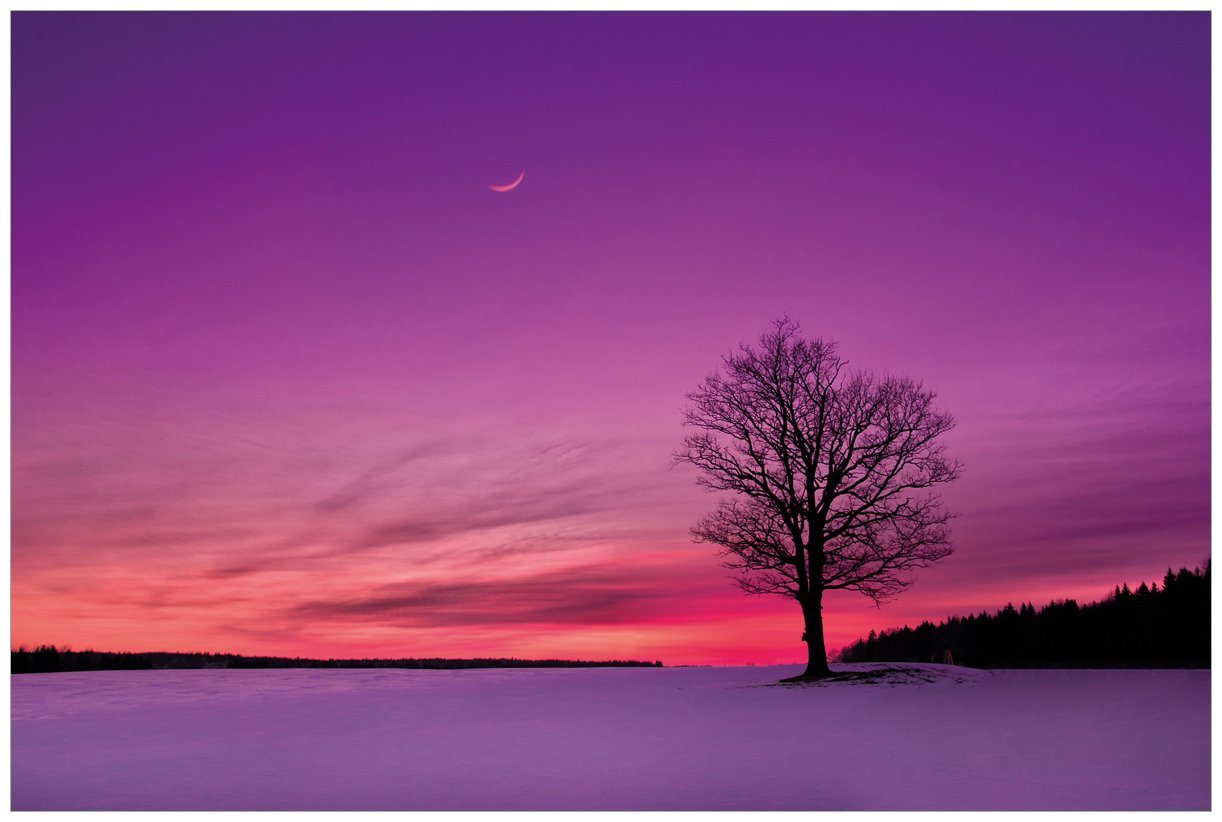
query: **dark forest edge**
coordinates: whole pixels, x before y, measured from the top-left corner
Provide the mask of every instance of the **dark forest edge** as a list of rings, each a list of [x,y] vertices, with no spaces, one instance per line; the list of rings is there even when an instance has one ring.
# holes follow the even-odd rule
[[[538,660],[507,658],[478,658],[464,659],[432,658],[314,659],[294,657],[248,656],[220,653],[125,652],[75,651],[44,645],[32,649],[20,648],[11,652],[12,674],[109,670],[313,668],[393,668],[426,669],[534,668],[641,667],[663,667],[661,662],[626,661],[620,660],[592,661],[548,659]]]
[[[1016,609],[1011,603],[996,613],[951,617],[936,625],[926,620],[916,628],[889,629],[843,648],[839,655],[840,662],[945,662],[978,668],[1161,667],[1209,668],[1210,664],[1210,564],[1207,560],[1203,568],[1167,571],[1162,585],[1142,583],[1135,591],[1120,585],[1105,600],[1080,606],[1073,600],[1054,601],[1037,610],[1029,602]]]

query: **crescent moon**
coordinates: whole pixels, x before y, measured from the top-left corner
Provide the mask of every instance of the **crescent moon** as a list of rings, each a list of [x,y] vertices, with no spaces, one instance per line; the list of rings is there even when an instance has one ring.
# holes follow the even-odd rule
[[[512,190],[518,186],[524,178],[524,169],[512,182],[502,185],[489,185],[488,188],[495,192],[507,192]]]

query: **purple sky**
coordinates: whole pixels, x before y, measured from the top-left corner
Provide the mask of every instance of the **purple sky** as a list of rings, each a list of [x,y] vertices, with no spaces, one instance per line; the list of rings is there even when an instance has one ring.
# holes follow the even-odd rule
[[[1209,14],[15,14],[13,25],[13,644],[47,642],[113,650],[183,649],[298,654],[638,657],[680,662],[788,661],[802,657],[800,613],[789,601],[742,598],[708,547],[691,544],[686,531],[714,502],[687,468],[669,469],[684,397],[729,348],[788,311],[809,335],[835,338],[854,365],[921,377],[959,421],[947,442],[968,470],[944,495],[956,512],[955,554],[881,611],[859,596],[830,599],[827,642],[834,648],[873,628],[1062,595],[1087,599],[1209,556]],[[513,192],[489,191],[524,170]]]

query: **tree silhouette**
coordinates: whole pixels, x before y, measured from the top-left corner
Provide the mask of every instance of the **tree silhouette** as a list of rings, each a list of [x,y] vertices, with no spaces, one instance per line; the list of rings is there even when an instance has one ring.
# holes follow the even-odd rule
[[[801,338],[798,323],[783,317],[753,346],[744,344],[723,357],[721,370],[707,377],[688,397],[683,422],[695,431],[684,438],[674,460],[699,468],[698,482],[709,490],[734,492],[691,530],[695,540],[720,546],[725,564],[736,571],[739,585],[747,594],[781,594],[798,600],[804,619],[809,664],[800,679],[814,679],[829,675],[822,616],[824,590],[854,590],[881,604],[911,584],[910,573],[950,554],[948,515],[932,487],[959,477],[961,464],[947,458],[938,437],[953,427],[952,416],[933,408],[934,394],[911,379],[850,371],[831,341]]]
[[[1075,600],[1054,601],[1037,610],[1031,603],[1023,604],[1016,612],[1011,604],[993,614],[953,616],[935,626],[875,631],[842,650],[840,658],[846,662],[912,661],[928,662],[950,649],[957,663],[986,668],[1033,667],[1209,667],[1210,663],[1210,572],[1208,560],[1202,569],[1167,572],[1163,586],[1141,584],[1134,593],[1125,593],[1127,586],[1116,586],[1103,601],[1080,606]]]

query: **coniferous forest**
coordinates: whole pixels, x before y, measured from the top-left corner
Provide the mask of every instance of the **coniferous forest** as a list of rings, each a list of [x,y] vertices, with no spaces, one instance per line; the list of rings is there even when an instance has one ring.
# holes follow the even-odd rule
[[[841,662],[907,661],[912,662],[945,662],[981,668],[1064,667],[1210,667],[1210,573],[1208,560],[1202,569],[1167,571],[1161,585],[1144,583],[1134,590],[1123,584],[1102,601],[1081,606],[1073,600],[1055,601],[1037,609],[1030,602],[1015,608],[1012,603],[997,612],[951,618],[935,625],[927,620],[918,626],[875,632],[840,651]]]
[[[552,659],[538,660],[507,658],[452,659],[448,658],[320,659],[255,656],[218,653],[116,652],[76,651],[43,645],[32,649],[20,648],[11,652],[12,674],[104,670],[239,668],[402,668],[425,669],[623,667],[661,667],[662,662],[624,661],[585,661]]]

